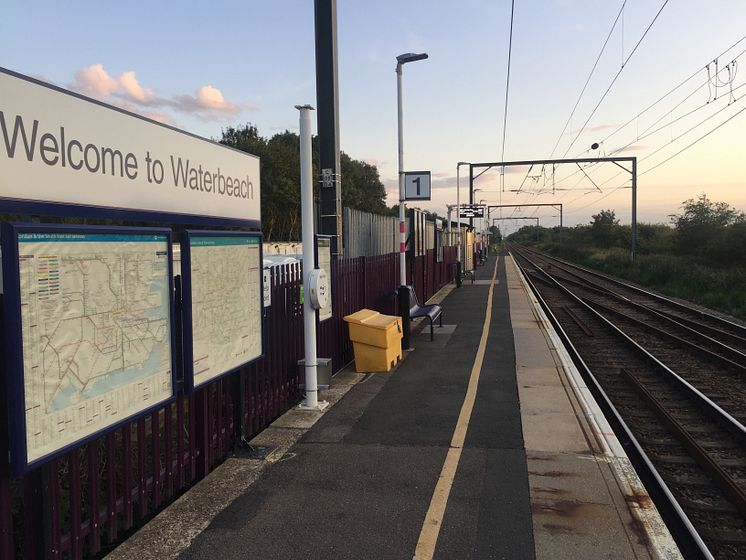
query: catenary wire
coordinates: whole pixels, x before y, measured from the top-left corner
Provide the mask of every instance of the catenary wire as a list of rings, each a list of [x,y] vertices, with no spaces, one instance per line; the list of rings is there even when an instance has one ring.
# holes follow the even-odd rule
[[[504,109],[503,127],[502,134],[501,161],[504,161],[505,146],[506,140],[506,131],[508,108],[510,77],[512,50],[513,29],[514,17],[515,0],[512,0],[511,5],[511,12],[508,55],[507,68],[506,85]],[[501,176],[501,180],[500,193],[502,193],[504,186],[504,167]]]
[[[621,67],[614,77],[604,93],[584,123],[580,128],[577,134],[565,151],[562,157],[564,158],[578,139],[587,125],[590,121],[614,85],[631,58],[635,53],[670,0],[665,0],[649,25],[625,60]]]

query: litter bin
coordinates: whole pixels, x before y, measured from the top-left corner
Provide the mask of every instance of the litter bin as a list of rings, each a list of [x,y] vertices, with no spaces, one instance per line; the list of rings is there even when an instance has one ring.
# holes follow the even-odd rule
[[[401,345],[402,333],[401,317],[383,315],[375,311],[367,309],[363,309],[343,318],[349,325],[350,340],[353,342],[356,368],[356,372],[389,371],[402,357]]]

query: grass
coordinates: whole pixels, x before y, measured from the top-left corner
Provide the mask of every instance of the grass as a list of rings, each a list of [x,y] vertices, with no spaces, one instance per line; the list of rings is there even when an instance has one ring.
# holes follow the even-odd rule
[[[565,259],[655,290],[669,296],[684,299],[746,321],[746,268],[738,265],[725,268],[717,268],[692,258],[665,254],[648,254],[638,255],[636,264],[629,263],[629,250],[616,248],[602,249],[591,246],[578,246],[560,247],[556,245],[548,245],[542,248],[550,253]]]

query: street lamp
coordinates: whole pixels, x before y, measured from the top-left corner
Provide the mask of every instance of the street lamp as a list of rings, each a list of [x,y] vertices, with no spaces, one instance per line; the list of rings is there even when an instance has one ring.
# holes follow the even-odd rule
[[[400,239],[400,284],[398,296],[403,329],[402,348],[407,350],[410,346],[409,341],[410,330],[409,317],[409,291],[406,285],[406,256],[405,252],[406,244],[405,212],[404,201],[405,197],[404,184],[403,132],[402,78],[402,66],[407,63],[427,59],[428,55],[424,53],[405,53],[396,57],[397,61],[396,71],[397,77],[398,142],[399,213]]]
[[[462,270],[463,266],[462,264],[461,247],[462,243],[460,215],[460,166],[464,165],[468,165],[468,162],[461,161],[457,163],[457,222],[458,226],[457,237],[457,252],[456,275],[456,283],[457,287],[461,287]]]

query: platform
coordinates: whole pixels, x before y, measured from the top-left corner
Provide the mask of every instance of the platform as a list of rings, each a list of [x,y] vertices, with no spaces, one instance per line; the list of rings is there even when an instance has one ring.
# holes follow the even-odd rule
[[[111,554],[110,558],[259,559],[311,558],[568,559],[678,558],[678,551],[605,420],[528,290],[510,257],[502,255],[478,269],[476,281],[451,290],[442,300],[444,325],[431,343],[428,328],[412,337],[414,349],[394,372],[368,375],[349,372],[335,378],[338,402],[323,414],[310,415],[291,410],[255,440],[276,451],[265,461],[235,459],[228,462]],[[227,503],[233,499],[217,489],[234,488],[237,498],[223,508],[214,506],[221,494]]]

